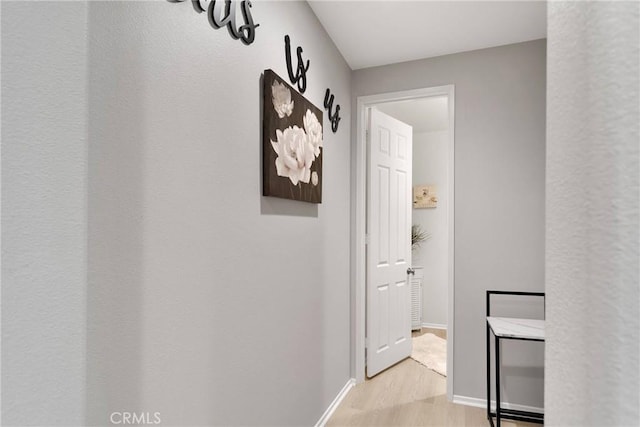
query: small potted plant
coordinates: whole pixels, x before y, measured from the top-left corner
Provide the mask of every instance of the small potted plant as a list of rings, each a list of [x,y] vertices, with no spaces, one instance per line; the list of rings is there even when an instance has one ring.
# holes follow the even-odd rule
[[[413,224],[411,230],[411,245],[412,250],[416,250],[420,247],[422,243],[430,238],[430,235],[422,229],[420,225],[416,224]]]

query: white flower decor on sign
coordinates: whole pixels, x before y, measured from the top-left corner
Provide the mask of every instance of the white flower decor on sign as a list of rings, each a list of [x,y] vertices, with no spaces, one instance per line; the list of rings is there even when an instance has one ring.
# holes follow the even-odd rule
[[[320,149],[322,146],[322,126],[318,120],[316,116],[311,110],[307,109],[303,121],[304,127],[310,143],[312,144],[314,151],[314,156],[318,157],[320,153]]]
[[[291,98],[291,93],[289,89],[285,87],[283,83],[274,80],[272,87],[272,101],[274,108],[277,113],[279,118],[283,118],[292,114],[294,107],[294,102]]]
[[[310,169],[315,158],[313,151],[313,147],[302,129],[295,125],[282,131],[278,129],[276,130],[277,142],[271,141],[271,145],[278,156],[275,161],[275,164],[278,176],[289,178],[293,185],[297,185],[298,182],[309,183],[311,173]]]
[[[263,84],[263,195],[321,204],[322,198],[323,132],[323,112],[311,103],[271,70],[265,70]]]

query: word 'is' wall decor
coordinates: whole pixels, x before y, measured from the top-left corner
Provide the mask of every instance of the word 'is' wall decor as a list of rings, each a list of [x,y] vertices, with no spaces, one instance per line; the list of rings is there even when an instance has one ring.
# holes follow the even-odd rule
[[[300,46],[296,48],[297,62],[296,72],[293,71],[291,56],[290,39],[289,35],[285,35],[285,57],[289,78],[292,84],[297,84],[299,90],[302,95],[306,90],[306,73],[308,70],[311,62],[307,59],[306,66],[302,57],[303,50]]]

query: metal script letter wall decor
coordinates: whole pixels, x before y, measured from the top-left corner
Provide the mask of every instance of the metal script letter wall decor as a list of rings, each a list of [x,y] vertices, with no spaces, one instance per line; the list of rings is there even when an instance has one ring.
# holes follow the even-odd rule
[[[310,66],[310,61],[308,60],[305,62],[302,56],[303,50],[300,46],[296,48],[297,64],[294,73],[294,68],[292,64],[291,51],[291,44],[289,35],[285,35],[284,39],[285,43],[285,57],[289,78],[292,84],[297,84],[300,93],[304,93],[306,89],[306,74]],[[330,89],[327,89],[325,95],[324,106],[328,113],[329,120],[331,121],[331,127],[333,132],[336,133],[338,128],[339,122],[342,119],[339,117],[340,105],[336,104],[335,110],[332,114],[334,99],[334,95],[330,93]]]
[[[238,27],[236,21],[236,1],[228,0],[224,0],[224,11],[220,1],[210,0],[207,10],[202,7],[200,0],[191,0],[192,6],[197,13],[204,13],[206,10],[209,23],[215,30],[226,26],[231,37],[236,40],[240,39],[245,45],[250,45],[255,39],[255,30],[259,25],[254,22],[250,10],[252,6],[251,1],[245,0],[240,2],[241,11],[245,24]],[[172,3],[179,3],[187,0],[166,0]]]
[[[286,61],[289,77],[292,83],[293,84],[297,84],[300,93],[304,93],[306,89],[306,72],[308,71],[310,64],[308,59],[305,66],[302,56],[303,49],[299,46],[296,50],[297,54],[297,65],[295,74],[294,75],[291,58],[290,37],[285,34],[285,51]]]
[[[339,121],[342,119],[339,117],[340,105],[336,104],[335,113],[332,114],[332,111],[334,99],[334,95],[331,93],[329,88],[327,88],[325,93],[324,106],[328,113],[328,117],[331,122],[331,127],[333,132],[335,133],[337,132]]]

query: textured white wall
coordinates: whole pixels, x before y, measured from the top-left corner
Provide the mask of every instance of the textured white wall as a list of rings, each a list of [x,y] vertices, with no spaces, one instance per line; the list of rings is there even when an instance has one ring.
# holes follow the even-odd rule
[[[159,412],[163,425],[313,425],[349,379],[349,260],[350,70],[305,2],[254,2],[252,13],[258,26],[255,44],[248,46],[230,38],[226,29],[212,30],[205,15],[196,13],[189,2],[37,2],[2,3],[3,199],[3,421],[9,425],[108,425],[111,411]],[[261,73],[270,67],[286,79],[284,35],[290,34],[294,50],[300,44],[311,63],[305,97],[322,109],[325,88],[330,87],[341,105],[342,121],[337,135],[324,122],[323,204],[317,205],[261,197]]]
[[[86,3],[80,1],[61,3],[2,2],[2,319],[2,425],[84,425],[85,395],[86,230],[87,142],[86,136],[87,16]]]
[[[639,215],[639,74],[639,4],[635,2],[550,2],[548,8],[548,109],[546,241],[547,335],[545,359],[545,424],[552,426],[636,426],[640,418],[639,401],[640,368]]]
[[[190,2],[91,2],[89,8],[89,169],[88,422],[105,423],[113,410],[159,411],[164,425],[307,425],[315,423],[349,378],[349,256],[350,70],[305,2],[253,2],[252,14],[258,26],[255,42],[248,47],[230,37],[226,29],[212,30],[205,15],[195,13]],[[270,67],[286,80],[284,35],[289,33],[294,50],[300,44],[310,64],[306,97],[323,110],[324,89],[330,87],[341,105],[342,123],[336,135],[324,117],[323,203],[319,205],[261,197],[261,73]]]
[[[455,242],[454,394],[477,399],[485,399],[485,289],[543,291],[544,285],[545,87],[546,52],[545,39],[529,42],[392,65],[353,71],[353,102],[359,96],[451,84],[455,85]],[[542,347],[531,348],[523,343],[513,343],[518,347],[505,352],[505,366],[510,366],[506,397],[509,402],[539,407],[543,405],[542,365],[543,361]]]
[[[413,186],[420,185],[435,184],[438,188],[438,204],[437,208],[419,209],[412,209],[412,224],[419,224],[431,237],[418,248],[412,252],[412,265],[417,266],[423,266],[423,307],[422,320],[424,324],[447,325],[449,253],[449,222],[448,199],[449,193],[448,184],[449,142],[449,135],[447,131],[414,133],[413,148]]]

